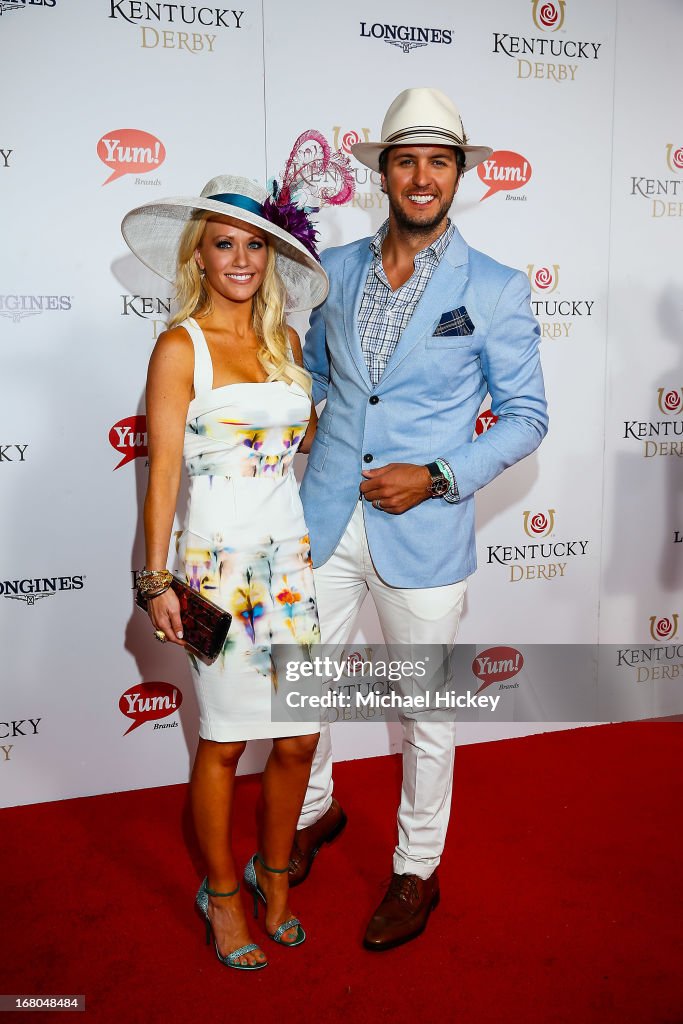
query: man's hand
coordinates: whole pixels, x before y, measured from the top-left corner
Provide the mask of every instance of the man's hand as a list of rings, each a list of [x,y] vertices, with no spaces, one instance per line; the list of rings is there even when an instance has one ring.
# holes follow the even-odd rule
[[[392,514],[400,514],[431,497],[431,476],[426,466],[409,464],[391,463],[383,467],[361,472],[364,479],[360,486],[362,497],[371,502],[377,501],[381,502],[381,511]]]

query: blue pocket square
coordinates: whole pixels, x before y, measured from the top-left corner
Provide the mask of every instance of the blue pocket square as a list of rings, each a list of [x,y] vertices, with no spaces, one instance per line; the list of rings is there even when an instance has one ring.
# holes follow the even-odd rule
[[[433,336],[466,336],[474,333],[475,327],[465,307],[461,306],[453,310],[444,313],[441,317],[439,323],[434,331]]]

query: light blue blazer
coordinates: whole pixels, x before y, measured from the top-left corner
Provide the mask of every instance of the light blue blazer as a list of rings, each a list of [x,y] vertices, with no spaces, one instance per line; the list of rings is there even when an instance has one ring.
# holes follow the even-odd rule
[[[437,587],[462,580],[475,570],[474,493],[508,467],[533,452],[547,432],[547,414],[539,352],[539,327],[531,312],[529,283],[526,276],[469,247],[457,231],[431,278],[376,388],[370,380],[357,325],[359,308],[372,255],[369,238],[323,252],[322,261],[331,281],[327,301],[313,312],[304,347],[304,362],[313,378],[315,403],[327,398],[300,488],[315,566],[321,566],[334,551],[357,504],[363,469],[381,467],[391,462],[425,464],[442,456],[454,470],[461,499],[457,504],[430,498],[400,515],[386,514],[363,500],[366,531],[373,564],[388,585],[405,588]],[[475,330],[468,336],[433,336],[442,314],[465,305]],[[488,390],[498,423],[473,441],[474,422]]]

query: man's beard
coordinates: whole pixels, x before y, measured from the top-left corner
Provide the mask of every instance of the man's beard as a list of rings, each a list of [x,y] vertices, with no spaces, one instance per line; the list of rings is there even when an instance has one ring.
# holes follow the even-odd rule
[[[417,236],[429,235],[447,216],[454,198],[454,194],[447,200],[443,200],[438,209],[429,220],[420,220],[412,219],[402,206],[389,195],[389,204],[397,225],[403,232]]]

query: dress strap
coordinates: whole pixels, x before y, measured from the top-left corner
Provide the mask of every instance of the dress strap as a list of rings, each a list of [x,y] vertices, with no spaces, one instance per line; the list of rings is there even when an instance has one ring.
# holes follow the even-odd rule
[[[203,332],[197,323],[193,318],[188,318],[180,324],[186,329],[192,340],[194,349],[194,371],[193,382],[195,399],[204,395],[213,389],[213,367],[210,352]]]

